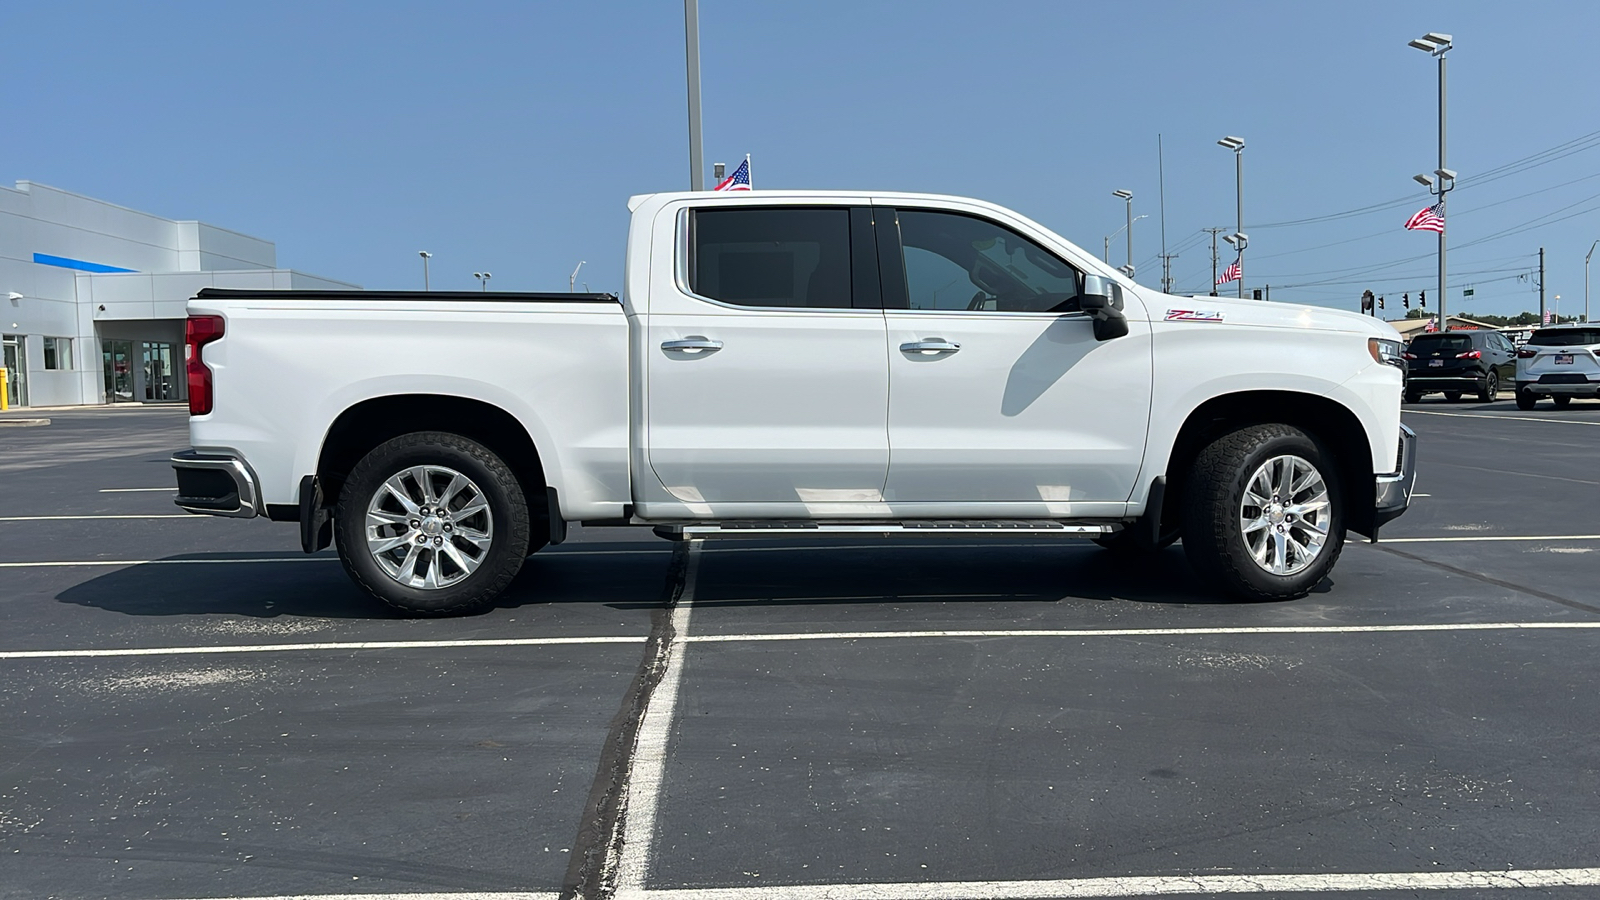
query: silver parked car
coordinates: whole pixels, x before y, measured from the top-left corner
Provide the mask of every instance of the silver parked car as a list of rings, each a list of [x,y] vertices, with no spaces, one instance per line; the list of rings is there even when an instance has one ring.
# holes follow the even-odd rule
[[[1600,397],[1600,327],[1590,324],[1542,327],[1535,332],[1517,354],[1516,379],[1516,399],[1519,409],[1532,410],[1541,398],[1550,397],[1557,407],[1564,407],[1575,397],[1593,398]]]

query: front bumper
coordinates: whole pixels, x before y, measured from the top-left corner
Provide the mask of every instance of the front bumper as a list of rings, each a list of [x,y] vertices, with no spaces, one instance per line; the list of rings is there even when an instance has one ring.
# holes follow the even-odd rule
[[[1400,444],[1398,452],[1398,468],[1395,473],[1375,476],[1374,537],[1376,536],[1376,528],[1402,515],[1408,509],[1416,474],[1416,436],[1413,430],[1402,423],[1400,427]]]
[[[238,456],[223,452],[202,452],[191,449],[177,452],[170,460],[177,476],[178,493],[174,503],[187,512],[249,519],[263,513],[257,479],[247,463]]]

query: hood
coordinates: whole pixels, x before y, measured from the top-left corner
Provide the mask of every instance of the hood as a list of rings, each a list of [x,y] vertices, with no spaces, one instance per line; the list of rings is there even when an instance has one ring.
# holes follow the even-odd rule
[[[1398,331],[1386,321],[1358,313],[1302,304],[1203,296],[1199,297],[1174,296],[1151,291],[1141,291],[1141,297],[1148,306],[1151,320],[1219,321],[1223,324],[1244,324],[1259,327],[1344,332],[1401,341]]]

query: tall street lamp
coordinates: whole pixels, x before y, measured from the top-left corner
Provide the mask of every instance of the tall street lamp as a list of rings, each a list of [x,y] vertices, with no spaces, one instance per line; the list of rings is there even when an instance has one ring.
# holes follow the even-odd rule
[[[1242,273],[1242,256],[1248,242],[1243,230],[1242,217],[1242,152],[1246,142],[1238,136],[1227,136],[1217,141],[1218,145],[1234,151],[1236,156],[1236,232],[1227,238],[1238,250],[1238,261],[1241,274],[1237,282],[1237,295],[1241,300],[1246,295]]]
[[[482,291],[486,292],[489,279],[492,278],[492,273],[486,272],[476,272],[472,274],[480,281],[480,287]]]
[[[1591,322],[1590,316],[1589,295],[1589,270],[1590,262],[1596,246],[1600,246],[1600,240],[1596,240],[1591,246],[1590,250],[1585,258],[1585,323]]]
[[[704,190],[701,112],[701,89],[698,18],[698,0],[685,0],[684,5],[686,40],[686,61],[691,179],[690,188],[693,192]]]
[[[430,290],[429,273],[429,261],[432,255],[429,251],[419,251],[419,255],[423,261],[424,269],[425,292]]]
[[[1109,247],[1109,242],[1130,226],[1125,225],[1120,227],[1109,235],[1104,237],[1103,256],[1103,261],[1108,263]],[[1139,216],[1133,217],[1132,221],[1135,222],[1149,216],[1142,214]]]
[[[1446,52],[1453,47],[1451,35],[1430,32],[1422,37],[1408,42],[1409,46],[1428,53],[1438,59],[1438,141],[1439,145],[1438,166],[1434,173],[1438,176],[1437,191],[1429,178],[1430,191],[1438,196],[1438,217],[1446,219],[1446,194],[1454,185],[1455,173],[1446,168]],[[1443,227],[1438,231],[1438,301],[1440,330],[1448,331],[1446,280],[1446,237]],[[1423,181],[1426,176],[1417,176],[1416,180]]]
[[[1131,226],[1134,220],[1131,211],[1131,200],[1133,196],[1131,191],[1121,189],[1113,191],[1114,196],[1125,200],[1127,217],[1125,226],[1126,232],[1126,264],[1122,269],[1131,279],[1134,273],[1134,267],[1132,263],[1132,233]]]
[[[576,277],[579,271],[586,261],[580,261],[575,268],[569,277],[569,293],[574,291]]]

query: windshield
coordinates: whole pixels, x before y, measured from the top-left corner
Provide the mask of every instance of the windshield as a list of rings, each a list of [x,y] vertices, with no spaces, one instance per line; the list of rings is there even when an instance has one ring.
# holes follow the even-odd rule
[[[1600,328],[1568,328],[1536,331],[1528,341],[1529,345],[1544,346],[1581,346],[1595,344],[1600,344]]]
[[[1463,351],[1472,349],[1471,337],[1464,336],[1430,335],[1416,338],[1410,343],[1410,349],[1414,352],[1430,352],[1450,350],[1457,351]]]

